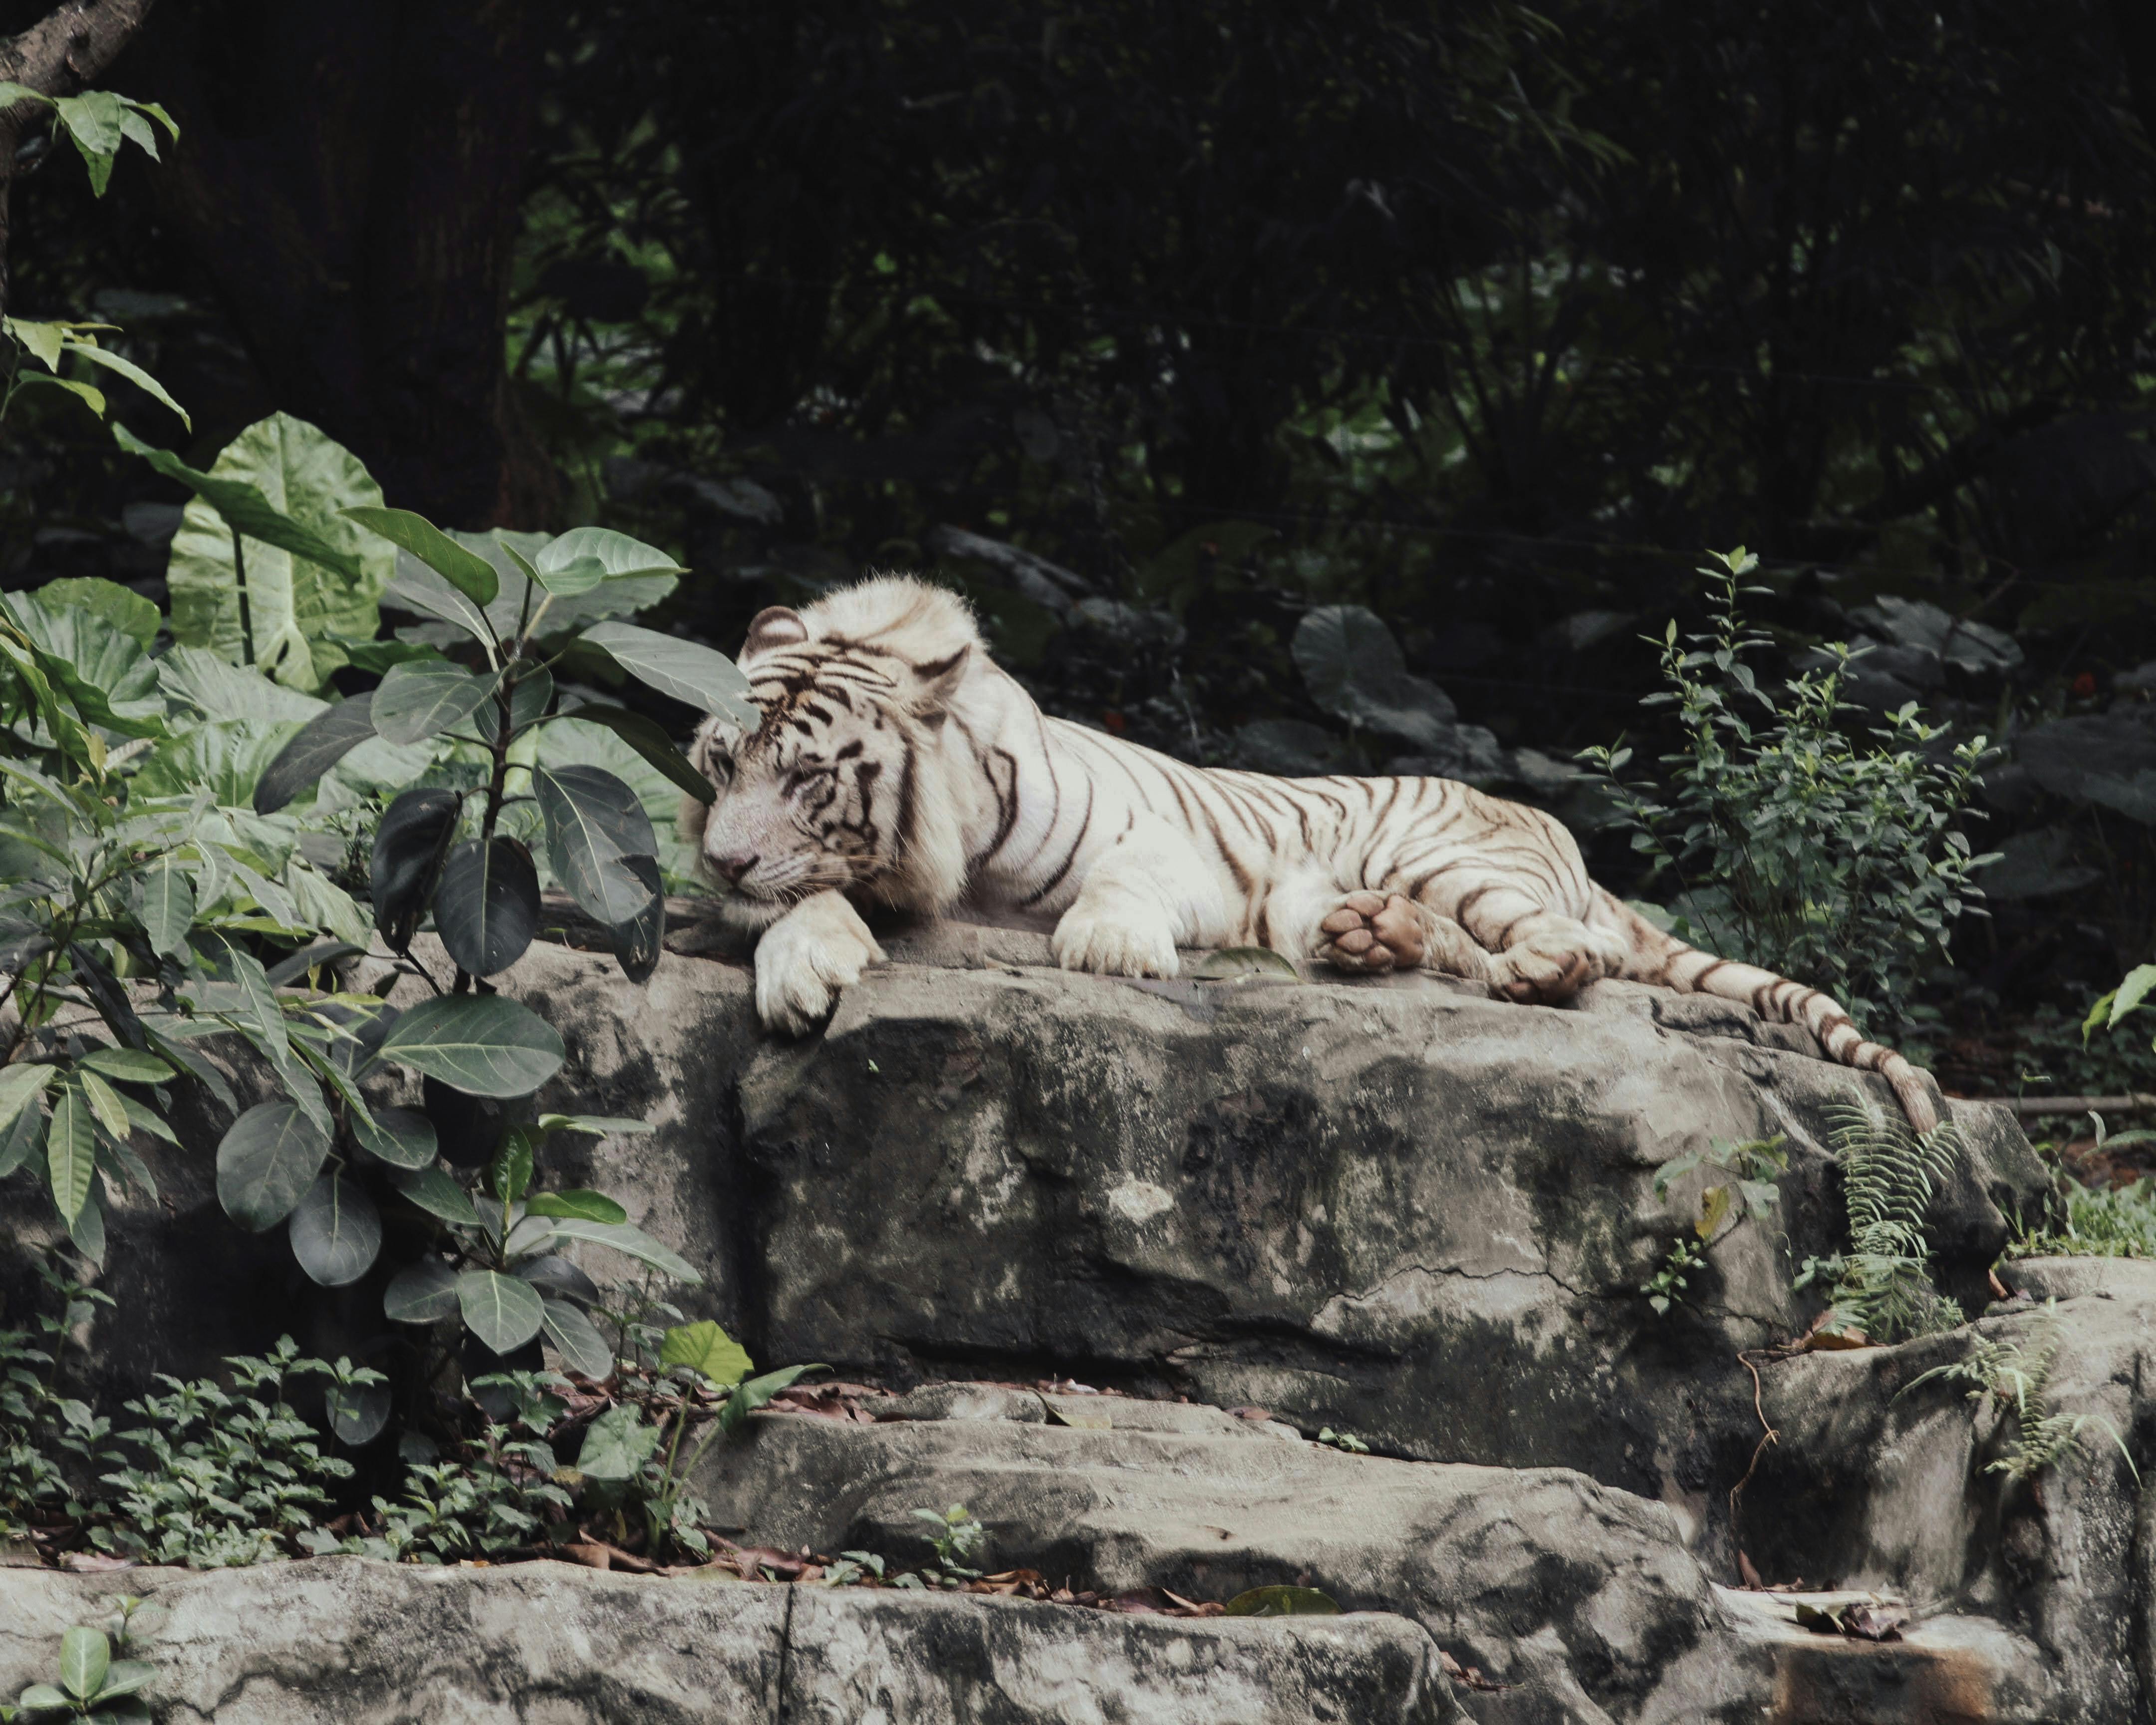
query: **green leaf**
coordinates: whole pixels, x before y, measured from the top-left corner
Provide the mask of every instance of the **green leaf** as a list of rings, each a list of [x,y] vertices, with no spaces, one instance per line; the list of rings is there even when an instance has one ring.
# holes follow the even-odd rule
[[[46,1121],[44,1108],[33,1103],[18,1112],[6,1128],[0,1128],[0,1178],[5,1177],[29,1164],[43,1151]]]
[[[463,800],[452,790],[429,787],[404,791],[393,802],[378,824],[372,851],[370,880],[377,925],[392,951],[406,951],[430,903],[457,826]]]
[[[559,1034],[528,1009],[503,996],[465,995],[427,1000],[403,1013],[382,1044],[375,1060],[403,1064],[469,1094],[495,1097],[517,1097],[533,1092],[559,1070],[566,1053]]]
[[[493,696],[500,680],[498,675],[476,675],[447,660],[414,660],[392,667],[375,692],[372,708],[374,728],[383,738],[396,743],[416,743],[459,724]]]
[[[410,511],[374,506],[360,506],[344,509],[343,515],[409,553],[438,573],[482,609],[495,601],[500,583],[492,567],[483,558],[459,545],[421,516]]]
[[[499,834],[486,845],[473,839],[454,847],[448,855],[434,900],[436,931],[450,957],[465,970],[477,976],[492,976],[511,967],[528,949],[537,932],[542,908],[537,873],[528,849],[517,839]]]
[[[665,925],[665,904],[662,879],[656,860],[646,855],[622,857],[619,865],[646,889],[643,908],[629,919],[614,924],[610,931],[611,944],[619,965],[628,981],[640,985],[653,974],[661,957]]]
[[[28,1686],[22,1691],[18,1697],[18,1704],[24,1712],[59,1709],[72,1710],[73,1705],[68,1695],[53,1686],[40,1683]]]
[[[251,662],[287,686],[313,691],[346,660],[329,636],[371,639],[379,629],[378,600],[395,569],[395,552],[341,515],[346,506],[380,502],[380,490],[356,457],[311,424],[280,413],[250,426],[221,452],[209,473],[202,474],[115,427],[121,444],[197,491],[172,542],[167,571],[175,640],[210,649],[232,663]],[[232,536],[235,527],[244,538],[247,617],[244,632]]]
[[[459,1309],[456,1272],[438,1258],[429,1257],[418,1260],[398,1271],[384,1291],[383,1302],[385,1316],[393,1322],[418,1324],[439,1322],[455,1315]]]
[[[701,1285],[702,1278],[694,1267],[679,1255],[641,1230],[625,1224],[606,1224],[574,1217],[549,1218],[549,1240],[576,1240],[603,1245],[651,1266],[680,1282],[690,1286]]]
[[[80,1211],[68,1223],[68,1235],[78,1251],[94,1263],[102,1264],[106,1247],[106,1231],[103,1204],[94,1186]]]
[[[259,1103],[240,1116],[219,1144],[217,1154],[217,1184],[219,1199],[228,1214],[249,1231],[261,1233],[288,1217],[314,1183],[331,1148],[329,1132],[290,1100]]]
[[[658,1426],[644,1425],[634,1403],[619,1402],[608,1409],[588,1425],[575,1466],[588,1478],[609,1482],[634,1479],[657,1449],[663,1433]]]
[[[123,1660],[112,1661],[95,1699],[100,1704],[137,1692],[154,1677],[157,1669],[147,1661]]]
[[[33,1105],[59,1073],[59,1069],[51,1065],[23,1063],[0,1068],[0,1132],[13,1127],[24,1107]],[[13,1171],[1,1167],[0,1173]]]
[[[682,575],[689,572],[658,549],[613,530],[593,526],[572,529],[541,548],[532,560],[543,574],[555,574],[589,560],[598,562],[608,580]]]
[[[60,1649],[59,1673],[61,1681],[70,1695],[85,1701],[95,1696],[103,1684],[110,1662],[110,1644],[105,1635],[95,1629],[76,1625],[64,1631]]]
[[[479,1217],[469,1195],[444,1170],[431,1167],[393,1175],[393,1183],[399,1193],[409,1201],[453,1225],[475,1229],[480,1224]]]
[[[326,773],[357,747],[377,736],[372,709],[378,691],[365,692],[328,706],[287,742],[261,773],[250,801],[256,814],[272,814],[319,783]]]
[[[126,587],[100,578],[64,578],[44,583],[33,594],[49,609],[74,607],[85,608],[146,648],[151,645],[163,623],[157,605]]]
[[[2128,973],[2114,994],[2107,1021],[2107,1027],[2115,1027],[2123,1019],[2140,1008],[2153,989],[2156,989],[2156,963],[2138,965]]]
[[[594,705],[578,707],[571,716],[578,721],[601,726],[612,732],[680,788],[708,804],[716,800],[716,790],[673,742],[665,732],[649,719],[621,708]]]
[[[187,937],[198,910],[190,875],[183,866],[168,857],[152,865],[141,879],[140,911],[145,933],[153,952],[162,957],[177,957],[187,952]]]
[[[542,764],[532,768],[532,783],[545,824],[549,860],[555,876],[583,910],[608,927],[626,922],[644,912],[651,893],[644,880],[624,864],[627,856],[655,856],[656,841],[652,824],[635,792],[613,774],[596,767],[570,766],[552,770]]]
[[[532,1135],[528,1128],[519,1127],[508,1129],[490,1163],[487,1174],[487,1188],[496,1199],[512,1204],[522,1199],[530,1183],[533,1170]]]
[[[540,1333],[545,1315],[543,1304],[536,1291],[522,1280],[490,1270],[470,1268],[458,1275],[456,1284],[458,1304],[465,1325],[481,1343],[497,1354],[509,1353]]]
[[[294,1255],[306,1275],[320,1286],[345,1286],[365,1274],[379,1254],[382,1231],[376,1207],[362,1189],[336,1173],[318,1177],[291,1214],[288,1235]]]
[[[429,1167],[438,1155],[437,1133],[432,1123],[421,1113],[399,1107],[379,1106],[369,1110],[367,1117],[352,1117],[353,1134],[362,1147],[391,1167],[410,1169]]]
[[[59,388],[81,399],[100,418],[105,415],[107,401],[103,392],[81,380],[38,372],[24,372],[18,375],[18,383],[23,386],[38,385]]]
[[[654,1129],[649,1122],[639,1119],[546,1113],[539,1116],[536,1124],[542,1132],[567,1132],[599,1137],[618,1134],[639,1135],[650,1133]]]
[[[242,999],[241,1009],[228,1015],[270,1064],[291,1102],[309,1121],[325,1143],[332,1135],[331,1123],[316,1080],[291,1052],[286,1024],[275,993],[259,960],[227,940],[228,961]]]
[[[591,624],[583,631],[582,640],[603,649],[626,671],[662,692],[747,728],[760,723],[762,714],[753,700],[748,680],[732,660],[711,649],[626,623],[608,620]]]
[[[1267,1617],[1296,1615],[1340,1615],[1340,1607],[1331,1596],[1316,1589],[1285,1585],[1270,1585],[1247,1590],[1229,1601],[1225,1609],[1228,1615]]]
[[[1198,980],[1226,980],[1246,975],[1274,974],[1296,980],[1301,979],[1291,962],[1273,949],[1260,947],[1241,947],[1220,949],[1208,955],[1191,973]]]
[[[1448,748],[1455,733],[1456,709],[1440,687],[1408,674],[1401,651],[1384,623],[1364,606],[1336,605],[1317,608],[1305,615],[1293,638],[1292,653],[1313,700],[1321,706],[1354,725],[1407,741],[1434,752]]]
[[[719,1415],[721,1429],[730,1435],[737,1432],[750,1414],[767,1404],[773,1398],[809,1372],[829,1369],[819,1363],[785,1368],[739,1384],[721,1409]]]
[[[125,1140],[130,1132],[130,1122],[122,1099],[100,1075],[89,1070],[80,1070],[74,1076],[82,1087],[95,1122],[115,1139]]]
[[[45,677],[67,696],[84,718],[131,737],[157,737],[165,732],[164,704],[155,665],[140,642],[86,607],[45,602],[40,594],[18,593],[4,596],[5,611],[31,643]]]
[[[90,1102],[78,1086],[65,1083],[54,1101],[47,1143],[48,1178],[54,1202],[64,1220],[74,1222],[89,1201],[95,1166],[95,1132]]]
[[[327,1385],[324,1390],[324,1409],[333,1433],[345,1444],[357,1448],[370,1442],[386,1427],[393,1405],[388,1384],[345,1384]]]
[[[70,342],[66,350],[70,354],[115,372],[144,391],[179,418],[187,429],[192,430],[192,418],[157,379],[126,357],[89,341]]]
[[[613,1225],[625,1222],[627,1213],[619,1204],[599,1193],[582,1189],[536,1193],[526,1199],[526,1214],[536,1216],[578,1219]]]
[[[615,1368],[612,1347],[584,1313],[566,1301],[543,1298],[543,1333],[560,1353],[566,1368],[595,1381],[608,1378]]]
[[[721,1389],[728,1389],[741,1382],[752,1368],[752,1358],[715,1322],[706,1320],[667,1329],[663,1337],[660,1356],[662,1367],[688,1367]]]

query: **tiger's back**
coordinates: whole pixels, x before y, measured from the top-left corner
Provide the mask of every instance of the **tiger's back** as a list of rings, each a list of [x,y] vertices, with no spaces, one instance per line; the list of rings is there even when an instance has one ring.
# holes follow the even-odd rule
[[[1757,968],[1712,957],[1661,932],[1590,880],[1573,835],[1548,814],[1440,778],[1284,778],[1191,765],[1041,712],[1022,687],[989,660],[968,613],[954,595],[906,578],[878,578],[796,611],[773,608],[757,618],[740,658],[764,717],[746,737],[707,722],[694,754],[721,793],[708,816],[692,801],[684,816],[707,872],[735,888],[728,914],[764,932],[757,952],[759,1008],[775,1029],[807,1029],[880,952],[855,905],[860,900],[939,913],[963,901],[1052,926],[1054,952],[1065,968],[1135,977],[1176,975],[1178,947],[1256,945],[1349,973],[1418,968],[1466,978],[1516,1002],[1561,1004],[1598,977],[1620,977],[1746,1001],[1766,1017],[1804,1023],[1833,1060],[1885,1076],[1920,1132],[1938,1123],[1924,1081],[1897,1053],[1865,1040],[1828,996]]]

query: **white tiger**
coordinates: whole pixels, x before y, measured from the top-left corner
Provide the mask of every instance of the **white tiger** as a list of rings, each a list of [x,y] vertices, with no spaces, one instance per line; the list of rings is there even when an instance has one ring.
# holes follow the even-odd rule
[[[766,1025],[793,1034],[812,1029],[880,952],[856,901],[937,914],[963,903],[1052,927],[1052,951],[1065,968],[1133,977],[1174,977],[1179,947],[1261,946],[1353,973],[1418,967],[1476,981],[1515,1002],[1562,1003],[1598,977],[1625,978],[1748,1003],[1764,1018],[1804,1023],[1834,1060],[1885,1076],[1918,1132],[1938,1121],[1925,1080],[1899,1055],[1863,1037],[1828,996],[1761,968],[1712,957],[1658,930],[1589,878],[1574,839],[1552,817],[1442,778],[1285,778],[1193,766],[1043,713],[1020,685],[988,659],[969,611],[955,594],[906,577],[880,577],[826,597],[801,612],[773,607],[753,619],[739,660],[764,716],[753,734],[707,721],[690,752],[719,793],[713,806],[685,798],[682,828],[707,873],[731,887],[724,914],[762,934],[756,952],[757,1004]]]

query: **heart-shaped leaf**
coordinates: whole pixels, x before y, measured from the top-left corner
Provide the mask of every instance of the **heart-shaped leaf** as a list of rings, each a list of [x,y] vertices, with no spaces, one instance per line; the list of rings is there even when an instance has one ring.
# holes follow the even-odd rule
[[[392,1409],[392,1395],[388,1384],[331,1384],[324,1392],[324,1406],[331,1430],[341,1440],[354,1448],[369,1443],[386,1427]]]
[[[269,814],[282,809],[295,797],[316,785],[328,770],[356,747],[377,735],[372,710],[376,691],[334,703],[314,718],[279,752],[257,783],[253,802],[256,814]]]
[[[323,1286],[342,1286],[356,1281],[372,1266],[381,1245],[382,1229],[376,1207],[362,1188],[339,1175],[326,1174],[317,1178],[291,1214],[288,1235],[295,1257],[311,1280]]]
[[[469,1269],[457,1276],[456,1291],[459,1307],[467,1328],[486,1347],[497,1354],[507,1354],[538,1335],[545,1317],[544,1304],[536,1291],[523,1280],[486,1269]]]
[[[396,798],[378,824],[372,853],[371,889],[377,925],[393,951],[405,952],[426,912],[454,836],[462,801],[455,793],[439,787],[408,789]]]
[[[362,1117],[355,1111],[351,1121],[354,1135],[363,1148],[392,1167],[408,1169],[424,1168],[434,1163],[439,1152],[434,1126],[420,1112],[399,1107],[377,1106]]]
[[[446,660],[414,660],[393,666],[373,694],[372,712],[375,731],[386,740],[398,744],[416,743],[462,722],[493,696],[500,681],[499,675],[478,675]]]
[[[287,1099],[259,1103],[243,1114],[219,1142],[215,1171],[219,1199],[227,1213],[243,1227],[259,1234],[287,1218],[314,1183],[331,1148],[330,1137],[306,1112]]]
[[[455,1316],[459,1308],[456,1272],[439,1259],[430,1257],[418,1260],[398,1271],[384,1291],[383,1314],[393,1322],[429,1325]]]
[[[561,1354],[565,1368],[595,1381],[609,1377],[615,1368],[613,1349],[586,1314],[565,1301],[544,1299],[543,1334]]]
[[[434,1167],[393,1175],[393,1182],[399,1193],[413,1204],[456,1226],[476,1229],[480,1224],[480,1217],[469,1195],[448,1173]]]
[[[434,898],[434,919],[442,943],[459,965],[476,976],[493,975],[511,967],[526,952],[538,932],[542,899],[536,866],[527,848],[516,838],[499,834],[484,846],[475,839],[455,846],[448,856]]]
[[[658,1446],[662,1434],[657,1426],[644,1425],[635,1404],[623,1401],[610,1407],[588,1427],[577,1462],[578,1470],[588,1478],[602,1481],[623,1481],[634,1478]]]
[[[502,995],[470,995],[431,999],[403,1013],[375,1058],[409,1066],[468,1094],[492,1097],[522,1096],[535,1091],[559,1070],[566,1054],[559,1034],[526,1007]]]
[[[667,1329],[661,1343],[660,1362],[664,1367],[682,1366],[694,1370],[722,1389],[739,1383],[752,1369],[752,1358],[714,1322],[706,1320]]]

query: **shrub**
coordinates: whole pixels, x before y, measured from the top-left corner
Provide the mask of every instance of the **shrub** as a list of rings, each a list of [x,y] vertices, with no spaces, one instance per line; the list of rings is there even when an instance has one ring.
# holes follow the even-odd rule
[[[1661,647],[1666,690],[1647,702],[1676,707],[1686,747],[1662,758],[1668,788],[1628,783],[1619,776],[1632,757],[1626,747],[1587,749],[1580,757],[1607,778],[1635,845],[1677,891],[1681,936],[1718,953],[1807,981],[1833,993],[1862,1024],[1904,1015],[1913,982],[1930,960],[1947,958],[1953,923],[1980,895],[1969,876],[1994,857],[1975,855],[1955,822],[1966,815],[1976,770],[1989,752],[1984,738],[1946,747],[1944,729],[1923,723],[1913,703],[1888,715],[1867,748],[1845,734],[1844,682],[1856,653],[1838,644],[1824,649],[1827,663],[1785,682],[1779,699],[1763,688],[1745,659],[1771,643],[1742,617],[1743,579],[1758,561],[1740,547],[1701,572],[1711,583],[1712,630],[1682,639],[1672,620]]]

